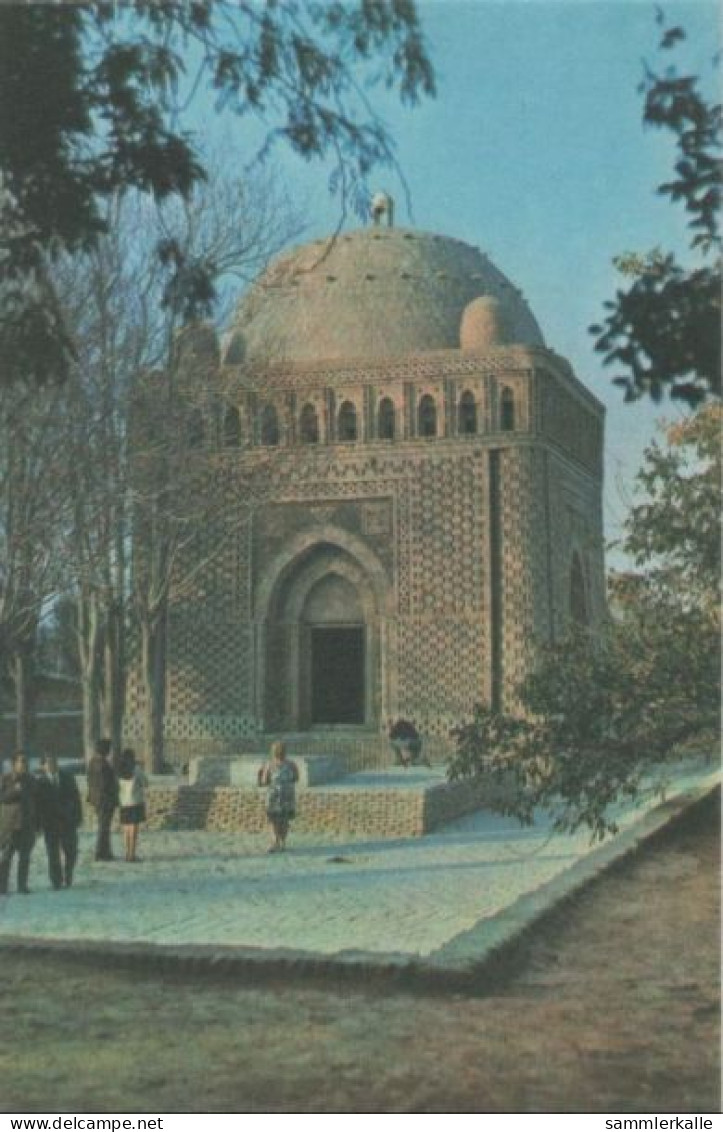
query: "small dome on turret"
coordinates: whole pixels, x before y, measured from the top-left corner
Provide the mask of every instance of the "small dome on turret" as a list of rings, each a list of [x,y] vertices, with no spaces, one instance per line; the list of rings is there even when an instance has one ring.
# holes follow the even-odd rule
[[[505,310],[499,299],[489,296],[480,296],[468,304],[464,309],[460,327],[460,348],[465,351],[480,351],[514,343],[514,334]]]

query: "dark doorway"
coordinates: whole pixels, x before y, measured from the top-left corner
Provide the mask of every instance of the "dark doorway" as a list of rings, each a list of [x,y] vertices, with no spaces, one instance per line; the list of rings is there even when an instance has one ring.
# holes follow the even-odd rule
[[[312,723],[323,724],[364,724],[365,707],[364,684],[364,629],[360,626],[340,628],[336,627],[311,628],[311,705]]]

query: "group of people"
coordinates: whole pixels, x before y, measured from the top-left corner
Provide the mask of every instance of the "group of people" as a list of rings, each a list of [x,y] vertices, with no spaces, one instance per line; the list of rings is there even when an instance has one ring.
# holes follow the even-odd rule
[[[119,808],[119,817],[123,836],[125,860],[130,863],[138,863],[137,848],[140,824],[146,819],[145,792],[148,785],[147,777],[138,763],[134,751],[128,747],[122,751],[116,768],[113,763],[111,744],[108,739],[101,739],[96,743],[94,756],[89,761],[87,770],[88,802],[96,810],[97,824],[95,861],[114,860],[111,844],[111,828],[115,810]]]
[[[110,831],[115,807],[120,805],[120,821],[123,832],[126,860],[132,862],[138,860],[136,853],[139,825],[145,818],[145,791],[147,780],[130,749],[122,753],[117,777],[110,762],[110,745],[107,740],[101,740],[96,746],[96,754],[88,765],[88,800],[96,810],[98,822],[97,827],[96,860],[111,860]],[[272,744],[269,761],[258,770],[258,784],[267,788],[266,805],[267,818],[273,834],[273,840],[267,851],[271,854],[285,850],[291,820],[296,816],[296,784],[299,778],[298,766],[286,756],[285,744],[278,741]]]
[[[0,895],[7,894],[12,860],[17,853],[17,891],[27,895],[30,858],[37,834],[42,832],[45,840],[50,881],[54,889],[71,886],[78,852],[78,829],[82,821],[82,806],[75,775],[59,767],[54,755],[43,756],[37,775],[30,774],[28,760],[24,752],[17,752],[13,758],[11,771],[0,778]],[[140,824],[146,819],[145,792],[148,782],[131,748],[125,749],[114,766],[110,740],[100,739],[87,768],[88,802],[95,810],[97,819],[95,861],[114,860],[111,843],[111,828],[115,812],[119,807],[126,862],[138,862],[137,849]],[[271,747],[270,760],[259,769],[258,784],[267,788],[266,811],[273,837],[268,853],[285,851],[290,822],[295,817],[298,768],[288,757],[283,742],[274,742]],[[430,765],[422,756],[422,741],[414,725],[405,720],[398,720],[389,731],[397,766]]]
[[[11,771],[0,779],[0,895],[7,894],[12,859],[17,853],[17,891],[28,895],[28,878],[31,854],[37,834],[42,831],[45,841],[50,881],[54,888],[71,887],[77,857],[78,829],[82,819],[81,801],[74,776],[59,768],[53,755],[44,755],[37,775],[31,775],[27,756],[19,750],[13,757]]]
[[[38,834],[43,833],[47,854],[49,879],[54,889],[71,886],[78,853],[78,829],[82,822],[82,804],[75,776],[71,772],[60,768],[54,755],[43,755],[37,774],[30,774],[28,757],[21,750],[13,756],[11,771],[0,778],[0,896],[8,893],[12,859],[17,855],[17,892],[29,894],[28,881],[31,854]],[[146,817],[145,792],[148,782],[131,749],[124,749],[116,766],[113,762],[110,741],[101,738],[87,767],[87,800],[96,812],[95,861],[114,860],[111,843],[111,829],[115,811],[119,808],[126,862],[137,862],[138,829]],[[259,770],[258,784],[267,788],[266,812],[274,837],[268,852],[284,852],[291,819],[295,816],[295,788],[299,775],[297,765],[287,758],[284,743],[272,744],[270,761]]]
[[[31,854],[38,834],[42,833],[45,843],[50,883],[54,889],[71,888],[78,852],[78,830],[82,822],[82,803],[74,774],[60,767],[55,756],[48,754],[42,756],[37,774],[31,774],[26,753],[19,751],[13,756],[11,770],[0,778],[0,895],[7,895],[13,858],[17,855],[17,892],[29,894],[28,881]],[[136,862],[139,826],[145,818],[145,788],[148,782],[131,749],[123,750],[116,768],[112,762],[110,741],[103,739],[98,742],[88,766],[88,802],[96,810],[97,822],[95,859],[99,861],[113,860],[110,836],[111,826],[116,808],[120,807],[120,821],[123,832],[126,861]]]

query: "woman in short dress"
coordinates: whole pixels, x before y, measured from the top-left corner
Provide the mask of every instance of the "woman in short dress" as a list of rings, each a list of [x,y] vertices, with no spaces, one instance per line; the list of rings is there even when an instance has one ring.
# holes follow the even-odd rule
[[[270,760],[259,770],[258,783],[268,788],[266,804],[267,817],[275,839],[267,851],[271,853],[284,851],[289,828],[290,821],[295,815],[295,786],[299,776],[296,764],[291,760],[287,759],[284,744],[280,742],[274,742],[271,747]]]
[[[140,823],[146,819],[145,798],[145,789],[148,784],[147,777],[137,764],[133,749],[125,749],[121,755],[118,774],[120,813],[120,822],[122,827],[126,862],[135,862],[139,860],[136,853]]]

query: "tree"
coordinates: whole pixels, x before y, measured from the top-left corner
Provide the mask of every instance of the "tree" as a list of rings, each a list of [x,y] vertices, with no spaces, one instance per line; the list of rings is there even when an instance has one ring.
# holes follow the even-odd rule
[[[628,516],[623,547],[643,571],[613,576],[611,591],[614,616],[599,636],[577,627],[563,640],[542,650],[538,665],[520,690],[527,717],[511,718],[478,708],[472,721],[456,729],[458,748],[449,768],[453,779],[486,773],[502,781],[502,810],[530,823],[538,807],[551,811],[556,829],[571,830],[587,825],[596,837],[615,829],[615,803],[659,782],[666,763],[686,749],[717,743],[720,705],[720,556],[721,408],[712,403],[684,422],[667,428],[665,445],[652,444],[637,480],[646,497]]]
[[[672,132],[678,152],[673,179],[659,186],[658,192],[686,209],[694,267],[681,264],[673,254],[656,249],[646,254],[626,254],[613,261],[622,273],[633,281],[626,290],[618,290],[614,300],[604,304],[609,312],[603,324],[590,327],[605,364],[622,368],[613,381],[622,387],[629,402],[648,395],[657,403],[665,394],[694,407],[708,398],[721,396],[720,212],[721,198],[721,104],[706,102],[697,77],[668,68],[662,73],[647,68],[641,90],[645,93],[644,122],[651,127]],[[661,50],[667,53],[686,37],[681,27],[666,28],[660,12],[657,21],[662,25]]]
[[[715,620],[720,606],[721,546],[721,427],[723,411],[718,404],[713,403],[694,414],[666,427],[664,446],[654,441],[646,451],[644,464],[636,479],[645,496],[644,500],[633,508],[626,522],[623,547],[638,567],[645,567],[646,585],[660,593],[674,596],[683,609],[698,608]]]
[[[134,188],[162,200],[175,196],[185,199],[206,175],[192,137],[177,127],[177,120],[202,83],[215,94],[216,108],[263,121],[268,129],[262,154],[279,139],[306,159],[333,157],[332,181],[346,199],[352,199],[375,164],[393,162],[392,141],[367,100],[366,86],[377,81],[396,89],[407,103],[435,90],[413,0],[358,0],[354,3],[299,4],[294,0],[131,0],[126,4],[0,4],[0,291],[4,313],[0,325],[0,363],[3,381],[32,377],[39,381],[67,374],[74,353],[48,269],[60,254],[86,252],[108,228],[104,205],[117,194]],[[213,280],[198,275],[191,300],[205,308],[213,294]],[[182,267],[173,256],[165,257],[168,268]]]
[[[75,360],[63,391],[68,407],[66,426],[66,478],[73,511],[64,542],[64,553],[78,610],[77,625],[83,699],[84,747],[88,758],[100,733],[110,736],[115,752],[121,748],[128,664],[128,643],[133,623],[156,660],[143,670],[155,674],[146,690],[145,701],[161,702],[151,689],[163,686],[162,637],[163,603],[157,612],[148,574],[137,568],[131,597],[131,560],[157,563],[162,515],[148,523],[149,508],[167,503],[166,524],[175,539],[181,536],[183,516],[203,516],[194,499],[183,429],[192,406],[176,387],[176,339],[187,310],[188,276],[204,271],[224,294],[229,280],[253,276],[281,246],[300,232],[300,220],[266,170],[241,182],[212,165],[212,180],[195,189],[189,200],[156,207],[138,195],[111,201],[107,232],[85,255],[66,258],[53,278],[74,343]],[[154,250],[160,242],[185,265],[172,292],[166,291],[163,268]],[[142,491],[130,462],[139,458],[153,463],[153,474],[145,478]],[[139,421],[142,393],[150,373],[155,395],[163,388],[162,405],[152,399],[142,405],[146,419]],[[137,435],[131,452],[131,417],[135,414]],[[148,440],[142,452],[137,449],[141,432]],[[155,762],[163,760],[161,745]]]
[[[168,618],[173,603],[183,605],[235,532],[238,518],[228,506],[229,490],[223,479],[230,474],[228,467],[215,466],[209,450],[215,445],[214,425],[220,415],[215,411],[216,357],[194,352],[194,339],[208,334],[208,328],[188,328],[176,338],[174,351],[164,368],[146,376],[136,387],[131,432],[131,498],[133,533],[133,611],[139,639],[146,762],[158,774],[164,766],[164,732]]]
[[[62,588],[63,580],[59,549],[65,506],[65,483],[62,470],[63,437],[62,432],[62,394],[56,389],[38,390],[32,386],[15,387],[12,397],[8,390],[0,390],[0,678],[10,675],[14,684],[16,705],[16,740],[19,747],[24,746],[32,734],[34,687],[34,666],[38,627],[45,603]]]

